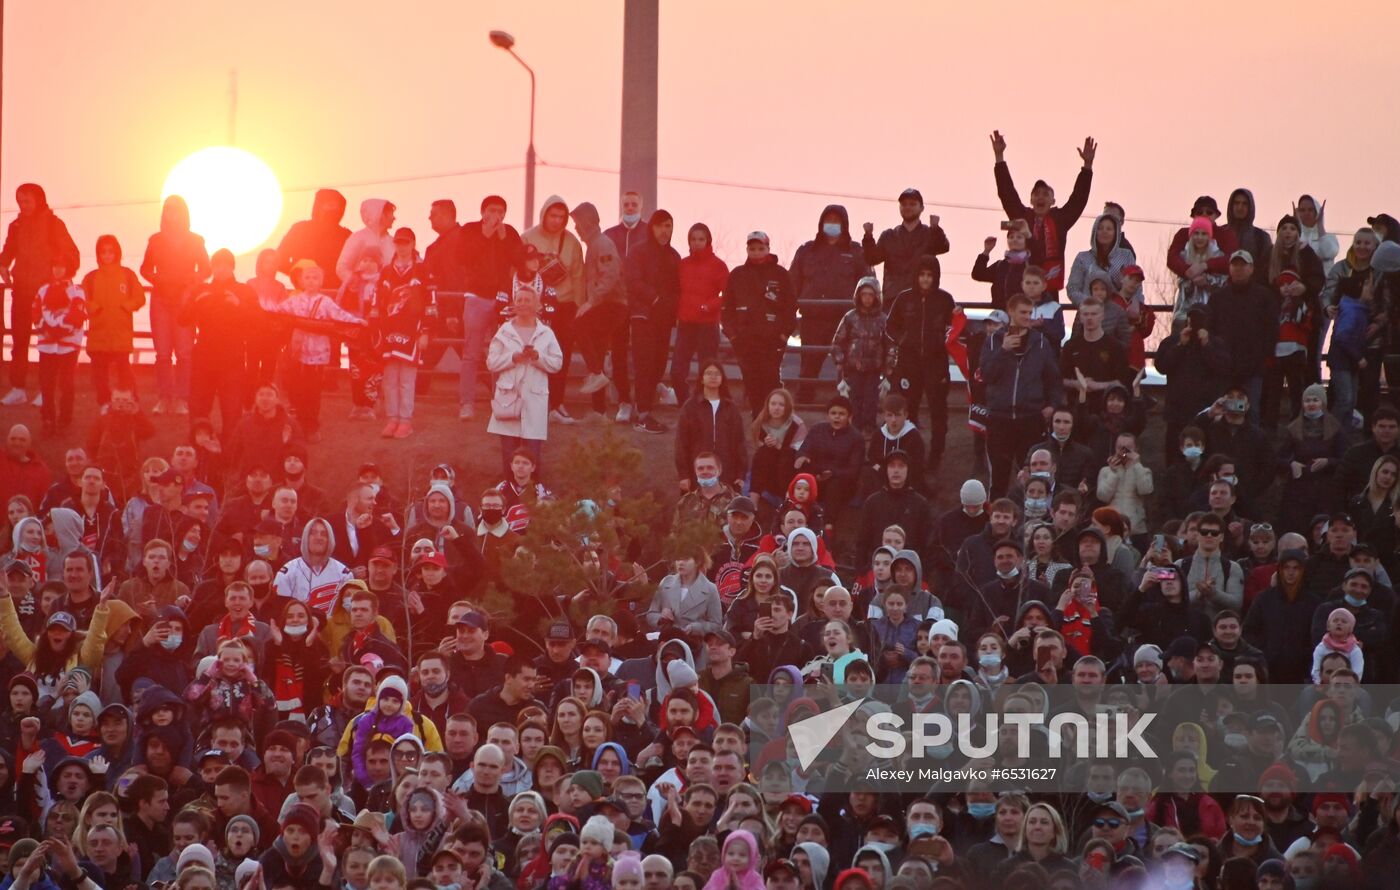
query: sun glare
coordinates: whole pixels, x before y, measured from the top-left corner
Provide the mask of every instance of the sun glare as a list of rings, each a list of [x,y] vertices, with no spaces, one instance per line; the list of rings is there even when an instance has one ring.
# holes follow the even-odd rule
[[[234,147],[210,147],[193,153],[178,163],[167,176],[162,191],[162,200],[172,195],[181,195],[189,205],[192,230],[204,237],[209,251],[225,247],[235,254],[244,254],[262,245],[276,228],[282,212],[283,202],[280,184],[269,166],[253,154]]]

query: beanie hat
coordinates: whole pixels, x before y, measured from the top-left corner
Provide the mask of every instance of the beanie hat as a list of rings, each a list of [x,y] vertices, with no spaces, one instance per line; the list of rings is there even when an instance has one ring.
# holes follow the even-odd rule
[[[196,865],[204,867],[211,871],[215,870],[214,858],[210,850],[203,844],[195,843],[186,847],[178,857],[176,869],[177,874],[189,865]]]
[[[980,506],[985,504],[987,496],[986,489],[982,482],[976,479],[969,479],[963,483],[960,489],[960,501],[963,506]]]
[[[1295,773],[1289,767],[1282,763],[1274,763],[1261,774],[1259,782],[1260,789],[1270,781],[1276,781],[1282,783],[1291,791],[1296,790],[1298,779]]]
[[[403,678],[396,675],[391,675],[381,680],[376,693],[376,698],[397,698],[404,701],[407,697],[407,685]]]
[[[293,825],[297,825],[305,829],[313,838],[319,833],[321,820],[319,814],[311,805],[303,803],[297,803],[288,810],[280,823],[283,830]]]
[[[1192,221],[1189,228],[1189,232],[1193,234],[1198,231],[1204,231],[1208,234],[1213,234],[1213,223],[1208,217],[1202,216],[1196,216]]]
[[[1147,663],[1154,664],[1159,668],[1163,667],[1162,654],[1161,650],[1158,646],[1150,644],[1145,644],[1137,648],[1134,656],[1133,665]]]
[[[436,493],[443,495],[448,500],[449,508],[455,515],[456,498],[450,483],[445,480],[439,480],[431,483],[426,494],[430,495]]]
[[[1321,804],[1328,803],[1334,803],[1339,804],[1350,811],[1348,796],[1340,793],[1330,792],[1315,794],[1312,801],[1311,811],[1315,816]]]
[[[580,845],[580,839],[577,833],[569,831],[565,831],[555,836],[550,842],[549,847],[549,852],[551,856],[558,847],[567,845],[577,847]]]
[[[620,879],[631,878],[640,883],[643,877],[643,868],[640,853],[630,850],[622,853],[614,863],[612,871],[612,880],[615,887]]]
[[[1325,386],[1319,383],[1315,383],[1305,388],[1303,395],[1304,399],[1312,397],[1320,399],[1324,408],[1327,406],[1327,394]]]
[[[591,799],[596,799],[602,796],[604,788],[603,778],[599,772],[592,770],[580,770],[575,772],[571,780],[570,787],[576,786],[581,787],[589,794]]]
[[[248,856],[238,866],[235,871],[235,886],[243,886],[247,878],[251,876],[258,868],[261,864],[256,857]]]
[[[955,640],[959,638],[959,628],[957,624],[951,620],[945,618],[934,622],[929,631],[929,637],[931,638],[936,635],[943,635]]]
[[[588,819],[580,833],[581,840],[586,841],[592,840],[607,848],[611,847],[615,831],[613,824],[606,816],[594,815]]]
[[[248,826],[252,832],[254,840],[255,849],[261,841],[260,832],[260,828],[256,820],[251,816],[244,814],[239,814],[229,819],[225,831],[226,837],[229,828],[236,824],[242,823]]]
[[[669,663],[667,667],[667,674],[672,688],[691,686],[699,682],[698,674],[684,659],[678,659]]]

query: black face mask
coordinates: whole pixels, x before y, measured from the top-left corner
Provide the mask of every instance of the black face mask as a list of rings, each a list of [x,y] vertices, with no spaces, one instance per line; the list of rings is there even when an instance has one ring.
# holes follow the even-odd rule
[[[255,599],[265,599],[271,591],[272,586],[271,583],[264,583],[251,585]]]
[[[494,526],[500,522],[504,515],[504,511],[500,509],[491,508],[493,509],[482,509],[481,514],[482,520],[488,527]]]

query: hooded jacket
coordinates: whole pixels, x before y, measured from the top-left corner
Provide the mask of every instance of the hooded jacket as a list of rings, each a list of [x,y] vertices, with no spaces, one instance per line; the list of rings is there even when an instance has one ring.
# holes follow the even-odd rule
[[[924,483],[924,461],[925,447],[923,439],[914,423],[906,417],[905,422],[896,433],[890,433],[884,423],[880,423],[867,445],[866,452],[866,462],[882,480],[885,476],[885,462],[889,455],[897,451],[904,453],[909,469],[907,485],[922,493],[926,491]]]
[[[1044,218],[1037,217],[1032,208],[1024,205],[1014,184],[1006,161],[995,163],[994,172],[998,195],[1008,219],[1023,219],[1030,226],[1031,236],[1027,245],[1032,263],[1044,269],[1047,274],[1047,289],[1057,291],[1064,287],[1066,272],[1065,254],[1069,230],[1077,222],[1086,207],[1092,182],[1092,169],[1084,166],[1078,173],[1072,193],[1064,205],[1051,207]]]
[[[833,362],[843,376],[856,372],[883,376],[892,371],[895,355],[893,342],[886,333],[886,313],[880,308],[879,283],[875,276],[865,276],[857,282],[852,298],[853,308],[844,315],[836,331],[831,347]],[[863,308],[859,297],[864,290],[873,290],[875,297],[873,305]]]
[[[674,323],[679,297],[679,267],[681,260],[678,252],[669,243],[664,245],[655,240],[653,226],[672,217],[665,210],[656,210],[647,224],[647,240],[630,253],[625,263],[627,296],[630,314],[633,319],[643,319],[667,329]]]
[[[160,230],[150,237],[140,271],[141,276],[152,284],[151,303],[164,302],[178,308],[190,297],[198,284],[207,280],[212,269],[203,238],[190,230],[189,209],[183,198],[173,195],[166,199],[162,209]]]
[[[1077,307],[1090,296],[1090,282],[1096,279],[1106,281],[1110,294],[1117,293],[1122,285],[1122,269],[1137,262],[1133,252],[1124,246],[1121,230],[1115,217],[1102,214],[1096,217],[1090,231],[1090,248],[1077,254],[1071,267],[1067,287],[1067,293],[1072,303]],[[1097,232],[1100,223],[1106,219],[1114,224],[1114,242],[1108,252],[1106,265],[1100,262],[1098,254]]]
[[[555,258],[564,266],[564,275],[558,283],[551,285],[559,304],[570,303],[581,303],[586,297],[584,250],[575,235],[568,230],[567,222],[568,206],[561,196],[551,195],[543,201],[540,210],[540,223],[522,233],[521,237],[523,244],[533,244],[541,254],[542,268]],[[549,210],[556,205],[561,207],[566,213],[565,227],[556,235],[545,232],[543,221]]]
[[[335,601],[341,585],[353,578],[349,568],[329,554],[335,553],[336,539],[331,523],[319,516],[308,521],[302,530],[303,555],[286,563],[276,574],[273,583],[278,595],[291,597],[305,603],[325,616],[334,611]],[[313,568],[307,561],[307,551],[310,528],[319,523],[324,527],[329,539],[329,546],[325,564],[319,568]]]
[[[320,189],[315,193],[310,219],[295,222],[283,237],[277,249],[280,271],[289,275],[294,265],[302,259],[311,259],[325,272],[325,285],[329,290],[338,287],[340,282],[335,267],[351,231],[341,224],[347,205],[344,195],[333,189]]]
[[[121,246],[114,235],[102,235],[96,241],[96,252],[99,256],[105,247],[116,251],[116,259],[109,265],[100,265],[83,278],[82,287],[86,296],[88,316],[87,348],[89,352],[110,352],[129,353],[133,347],[133,315],[146,304],[145,293],[135,272],[121,264]]]
[[[1239,249],[1249,251],[1254,261],[1253,281],[1257,284],[1268,286],[1268,258],[1272,251],[1272,239],[1266,231],[1255,225],[1256,207],[1254,196],[1250,190],[1245,188],[1237,188],[1231,194],[1225,209],[1225,215],[1227,226],[1233,233]],[[1238,196],[1246,197],[1248,204],[1248,212],[1244,220],[1235,220],[1229,210]]]
[[[157,621],[180,621],[182,641],[176,649],[170,651],[160,644],[147,648],[141,635],[133,632],[134,641],[117,671],[116,677],[122,700],[131,700],[133,684],[138,680],[147,679],[159,686],[170,690],[183,689],[195,678],[191,668],[197,635],[189,623],[182,609],[174,605],[160,607],[156,614]]]
[[[624,263],[616,245],[600,228],[598,211],[591,202],[583,202],[575,207],[571,215],[580,234],[586,241],[587,251],[585,261],[585,296],[581,303],[592,306],[608,303],[625,305],[627,300],[624,275]]]
[[[884,291],[887,310],[891,299],[905,290],[915,286],[915,280],[923,259],[927,257],[937,266],[936,256],[949,252],[950,242],[940,226],[930,226],[921,220],[912,230],[902,224],[882,231],[877,242],[872,232],[865,234],[861,243],[864,260],[871,267],[884,263]]]
[[[845,206],[832,204],[825,207],[819,217],[816,237],[798,248],[791,265],[790,276],[793,289],[799,302],[813,300],[844,301],[861,279],[872,274],[860,245],[852,240],[849,229],[849,217]],[[834,322],[844,311],[836,306],[808,306],[803,311],[803,319],[821,318]],[[821,221],[830,213],[836,213],[840,219],[841,233],[835,242],[830,242],[821,231]]]
[[[392,203],[384,199],[370,198],[360,202],[360,217],[364,227],[352,234],[345,240],[334,266],[334,274],[342,283],[354,277],[356,265],[361,255],[367,250],[379,249],[380,265],[385,266],[391,262],[394,254],[392,236],[384,222],[385,210],[394,208]]]
[[[688,255],[679,261],[679,301],[677,315],[679,321],[685,323],[715,325],[720,322],[723,291],[729,277],[728,267],[714,252],[708,227],[696,224],[703,228],[710,243],[698,250],[692,249]]]
[[[927,548],[933,520],[928,500],[911,486],[914,480],[912,472],[901,488],[893,488],[888,477],[888,465],[881,467],[882,488],[868,497],[861,506],[856,543],[855,562],[862,569],[868,565],[881,541],[884,529],[891,525],[898,525],[903,528],[912,552]]]
[[[11,271],[16,289],[31,293],[52,277],[53,258],[57,256],[62,259],[69,275],[76,273],[80,263],[79,251],[65,225],[48,206],[45,192],[41,186],[26,182],[17,188],[16,195],[27,193],[35,199],[36,205],[34,212],[18,216],[10,223],[4,244],[0,251],[0,267]]]

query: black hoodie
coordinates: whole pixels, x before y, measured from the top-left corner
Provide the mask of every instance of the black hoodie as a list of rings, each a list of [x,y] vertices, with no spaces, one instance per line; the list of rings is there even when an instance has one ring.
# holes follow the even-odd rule
[[[0,251],[0,268],[11,269],[16,289],[32,292],[52,278],[53,258],[57,255],[62,259],[70,276],[79,268],[79,251],[65,225],[49,208],[44,190],[38,184],[26,183],[17,187],[16,196],[27,193],[36,199],[36,208],[32,213],[16,217],[10,224],[3,247]]]
[[[882,469],[882,489],[867,497],[861,508],[855,554],[855,564],[862,571],[869,565],[876,548],[880,546],[883,530],[891,525],[899,525],[906,533],[906,546],[920,554],[921,561],[926,557],[932,524],[929,501],[911,487],[914,480],[912,473],[901,488],[892,488],[888,476],[888,461]]]
[[[1237,188],[1231,194],[1225,209],[1225,216],[1238,244],[1238,249],[1245,250],[1251,254],[1254,266],[1253,280],[1259,284],[1268,285],[1269,258],[1272,251],[1272,239],[1268,233],[1254,224],[1256,213],[1255,198],[1249,189]],[[1236,220],[1231,211],[1235,199],[1240,196],[1245,197],[1248,203],[1248,211],[1244,220]]]
[[[861,246],[852,240],[849,230],[849,217],[845,207],[838,204],[826,205],[819,217],[816,237],[799,248],[794,257],[790,271],[791,282],[798,301],[811,300],[840,301],[829,307],[812,307],[802,312],[805,318],[821,317],[836,320],[843,316],[847,310],[850,299],[860,279],[871,274]],[[821,221],[830,213],[838,214],[841,224],[841,235],[831,243],[821,231]]]
[[[289,274],[295,263],[303,259],[313,260],[325,273],[325,289],[334,291],[340,282],[334,270],[345,243],[352,232],[341,224],[346,208],[346,200],[340,192],[332,189],[321,189],[316,192],[310,219],[293,223],[277,247],[280,270]]]

